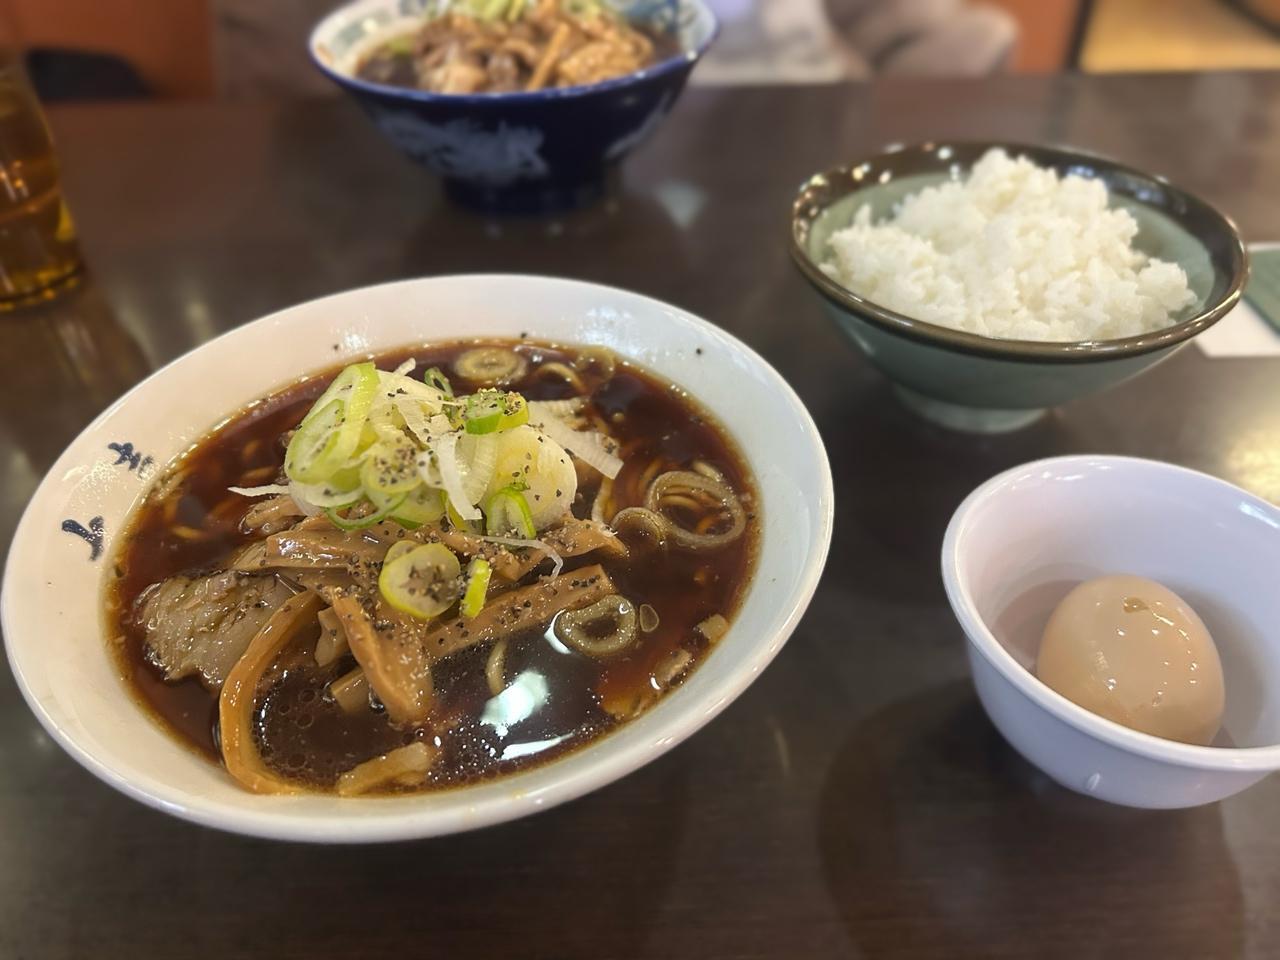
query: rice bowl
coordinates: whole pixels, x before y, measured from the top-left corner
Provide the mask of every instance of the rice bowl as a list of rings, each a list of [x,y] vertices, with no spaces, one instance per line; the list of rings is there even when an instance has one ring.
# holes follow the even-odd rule
[[[900,147],[815,174],[802,184],[793,202],[789,241],[793,261],[821,298],[831,317],[875,366],[892,380],[900,398],[920,414],[952,428],[988,432],[1015,429],[1036,419],[1045,409],[1114,385],[1154,365],[1221,318],[1239,301],[1248,273],[1247,254],[1234,224],[1212,206],[1162,179],[1103,157],[1068,148],[985,142],[951,142]],[[1178,264],[1196,301],[1180,311],[1172,324],[1148,333],[1103,340],[1039,340],[988,336],[943,325],[908,312],[892,309],[841,284],[824,270],[832,235],[850,225],[861,207],[870,205],[872,219],[887,218],[908,195],[961,176],[995,145],[1063,175],[1074,173],[1104,182],[1113,204],[1124,208],[1138,224],[1133,246],[1144,255]]]
[[[1040,167],[1024,156],[1012,157],[998,147],[981,156],[966,179],[929,186],[904,198],[889,218],[873,223],[871,206],[861,205],[851,225],[832,234],[825,271],[844,286],[881,305],[939,325],[985,336],[1024,340],[1093,341],[1145,334],[1169,326],[1181,310],[1196,302],[1183,267],[1134,249],[1139,224],[1127,209],[1110,206],[1108,189],[1102,181]]]

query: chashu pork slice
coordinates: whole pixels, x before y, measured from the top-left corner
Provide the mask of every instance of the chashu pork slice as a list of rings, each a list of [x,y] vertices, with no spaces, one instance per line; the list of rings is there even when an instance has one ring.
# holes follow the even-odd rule
[[[139,620],[145,630],[148,659],[163,670],[169,682],[196,674],[209,689],[219,690],[233,666],[274,611],[294,593],[274,575],[252,575],[230,570],[200,577],[174,576],[151,588],[144,598]]]

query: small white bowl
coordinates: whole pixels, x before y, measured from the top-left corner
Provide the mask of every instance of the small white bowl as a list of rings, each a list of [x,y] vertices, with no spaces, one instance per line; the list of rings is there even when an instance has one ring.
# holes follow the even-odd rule
[[[1154,461],[1110,456],[1070,456],[1039,461],[1010,470],[978,487],[955,512],[942,545],[942,574],[950,603],[969,641],[968,654],[977,694],[994,724],[1017,751],[1063,786],[1111,802],[1145,808],[1181,808],[1211,802],[1238,793],[1280,767],[1280,596],[1275,577],[1280,567],[1280,509],[1228,483],[1194,471]],[[1091,713],[1042,684],[1032,672],[1039,639],[1051,611],[1072,586],[1086,579],[1111,573],[1133,573],[1160,581],[1185,598],[1204,620],[1219,649],[1227,687],[1222,746],[1193,746],[1137,732]]]
[[[320,842],[365,842],[418,838],[480,827],[551,807],[615,780],[664,753],[710,720],[743,691],[786,642],[813,594],[829,548],[833,509],[832,481],[826,454],[814,424],[795,393],[761,357],[726,332],[675,307],[625,291],[567,280],[502,275],[443,277],[392,283],[343,293],[284,310],[221,336],[168,365],[128,393],[87,427],[52,467],[22,517],[7,563],[0,609],[9,661],[26,700],[47,731],[77,760],[110,785],[160,810],[209,826],[263,837]],[[262,796],[243,791],[218,767],[181,744],[133,702],[106,647],[101,590],[119,532],[159,466],[172,460],[225,416],[301,376],[373,353],[417,343],[473,337],[518,337],[524,332],[537,339],[606,346],[692,392],[736,438],[756,478],[762,526],[758,568],[726,636],[682,685],[636,721],[561,760],[493,782],[443,792],[383,798],[345,799],[330,795]],[[102,534],[101,550],[93,551],[71,525]]]

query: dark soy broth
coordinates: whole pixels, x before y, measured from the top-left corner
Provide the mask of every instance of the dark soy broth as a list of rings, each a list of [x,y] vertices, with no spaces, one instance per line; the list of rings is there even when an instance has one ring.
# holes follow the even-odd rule
[[[716,613],[732,619],[754,565],[757,536],[756,501],[749,473],[729,438],[685,392],[621,361],[608,379],[582,373],[590,389],[588,409],[620,443],[624,466],[614,482],[613,509],[641,505],[645,486],[656,473],[702,461],[720,471],[749,511],[746,536],[723,549],[699,553],[675,551],[616,559],[595,554],[565,559],[564,572],[601,562],[622,596],[656,610],[660,624],[616,658],[596,660],[563,646],[548,627],[531,630],[507,643],[504,668],[508,688],[494,697],[485,681],[486,646],[476,646],[435,666],[435,701],[427,722],[397,728],[376,708],[348,715],[327,695],[326,684],[356,666],[349,655],[322,669],[312,655],[318,628],[292,644],[271,668],[256,691],[256,739],[264,759],[275,772],[309,787],[329,790],[342,770],[420,738],[442,750],[422,789],[449,787],[493,778],[562,755],[619,726],[617,704],[644,707],[656,699],[653,678],[671,658],[689,659],[695,668],[712,645],[695,628]],[[231,416],[167,470],[133,518],[118,555],[106,602],[120,669],[139,701],[182,741],[217,761],[218,696],[193,677],[169,683],[149,660],[138,609],[146,588],[172,576],[225,568],[232,551],[257,538],[239,528],[252,501],[226,488],[274,483],[281,475],[285,434],[295,427],[337,370],[301,380]],[[507,387],[532,400],[563,399],[575,393],[564,379],[538,374],[543,363],[574,363],[576,351],[527,341],[485,341],[515,350],[529,360],[529,373]],[[453,375],[453,360],[477,341],[405,349],[376,357],[378,368],[390,370],[407,358],[448,372],[458,393],[471,393],[477,386]],[[602,477],[592,469],[582,469],[573,515],[589,518]]]

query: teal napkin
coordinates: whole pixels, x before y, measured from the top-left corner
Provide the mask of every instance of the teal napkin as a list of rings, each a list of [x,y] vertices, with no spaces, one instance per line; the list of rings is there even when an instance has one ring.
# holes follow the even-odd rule
[[[1250,251],[1251,274],[1244,293],[1245,298],[1263,319],[1280,332],[1280,247],[1270,247],[1262,250],[1255,248]]]

